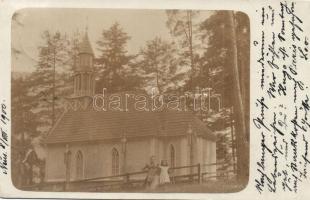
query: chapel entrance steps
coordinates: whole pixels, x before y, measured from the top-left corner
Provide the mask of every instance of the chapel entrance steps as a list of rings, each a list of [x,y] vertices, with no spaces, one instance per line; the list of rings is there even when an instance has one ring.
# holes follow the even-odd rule
[[[146,184],[145,179],[148,171],[137,171],[139,172],[134,172],[111,176],[84,179],[82,180],[76,180],[68,182],[48,182],[26,187],[21,189],[27,190],[60,191],[68,191],[72,192],[76,191],[83,192],[129,192],[142,191],[146,188]],[[171,185],[178,184],[201,184],[206,183],[210,181],[226,179],[234,175],[235,172],[232,170],[219,170],[223,164],[221,163],[204,164],[204,165],[198,163],[194,165],[181,166],[170,168],[169,172],[171,181]]]

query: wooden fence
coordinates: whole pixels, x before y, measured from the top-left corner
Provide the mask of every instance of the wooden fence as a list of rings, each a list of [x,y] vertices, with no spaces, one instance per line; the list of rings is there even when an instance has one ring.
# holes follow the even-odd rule
[[[68,182],[50,182],[24,187],[21,189],[28,190],[58,191],[70,191],[93,192],[98,192],[121,191],[132,191],[136,190],[140,188],[143,189],[146,185],[146,181],[147,171],[138,171],[112,176],[99,177],[93,178],[89,178],[81,180],[75,180]],[[172,184],[183,183],[200,183],[205,182],[212,179],[217,179],[228,178],[222,174],[234,173],[234,170],[220,171],[202,171],[202,167],[216,167],[222,163],[214,163],[212,164],[205,164],[203,165],[199,164],[183,166],[174,167],[169,169],[169,172]]]

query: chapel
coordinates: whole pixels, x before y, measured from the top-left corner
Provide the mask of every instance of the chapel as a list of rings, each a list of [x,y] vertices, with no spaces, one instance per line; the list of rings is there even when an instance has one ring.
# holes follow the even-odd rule
[[[93,97],[95,94],[95,74],[93,61],[94,55],[87,32],[79,45],[79,51],[74,68],[73,94],[67,98],[68,104],[50,131],[45,141],[47,151],[45,177],[45,182],[62,181],[69,181],[108,176],[139,171],[149,162],[151,156],[154,156],[158,163],[163,159],[168,161],[169,167],[173,167],[191,165],[199,163],[203,166],[206,164],[216,163],[216,137],[206,126],[206,125],[191,112],[181,112],[170,110],[165,110],[158,112],[138,111],[134,109],[130,109],[127,111],[113,111],[109,110],[102,112],[93,109]],[[216,171],[216,167],[202,167],[202,172],[212,172]]]

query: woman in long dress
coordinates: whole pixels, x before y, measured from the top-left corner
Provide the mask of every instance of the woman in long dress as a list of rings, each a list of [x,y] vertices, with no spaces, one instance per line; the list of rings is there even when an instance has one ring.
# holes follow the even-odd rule
[[[161,163],[160,167],[159,165],[160,170],[160,174],[159,181],[160,185],[169,184],[170,182],[170,177],[168,172],[169,168],[167,161],[168,160],[162,160]]]

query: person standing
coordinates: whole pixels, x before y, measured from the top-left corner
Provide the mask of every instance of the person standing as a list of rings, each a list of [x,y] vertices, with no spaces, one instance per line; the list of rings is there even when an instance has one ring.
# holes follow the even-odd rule
[[[162,160],[161,163],[160,167],[159,165],[160,170],[160,174],[159,181],[160,185],[170,184],[168,183],[170,183],[170,179],[169,172],[168,173],[169,167],[167,161],[168,160]]]
[[[155,162],[155,158],[153,155],[150,160],[150,164],[146,165],[144,168],[144,170],[147,170],[147,176],[145,181],[146,185],[146,188],[150,189],[154,189],[158,186],[159,182],[159,170],[158,163],[156,166]]]

